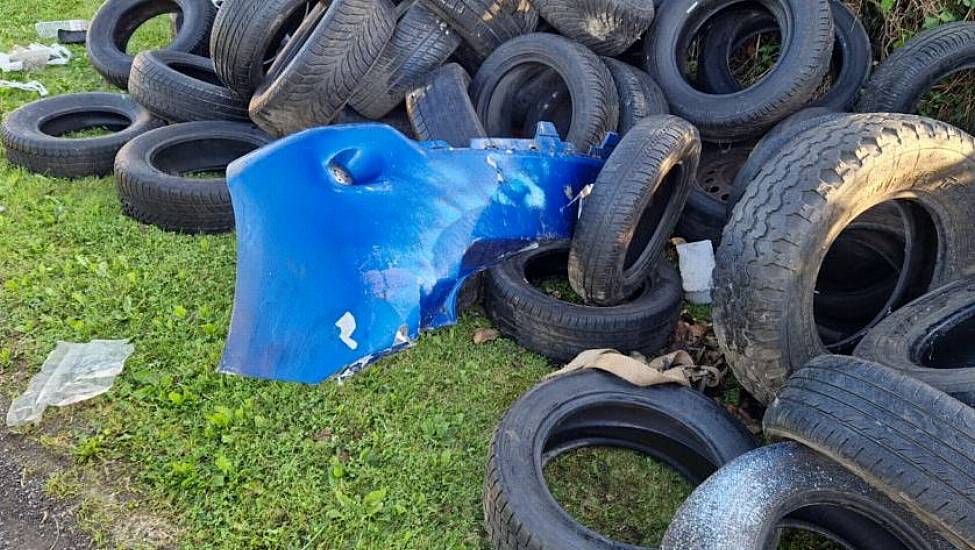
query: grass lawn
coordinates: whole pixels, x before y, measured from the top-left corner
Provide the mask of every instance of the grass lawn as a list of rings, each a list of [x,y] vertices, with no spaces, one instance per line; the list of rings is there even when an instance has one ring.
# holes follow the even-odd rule
[[[90,402],[48,412],[42,425],[25,433],[54,453],[70,455],[71,467],[51,477],[46,486],[53,496],[80,501],[80,519],[102,546],[123,544],[117,527],[146,521],[165,533],[159,540],[188,547],[346,547],[477,548],[485,545],[480,502],[483,471],[491,432],[505,410],[519,395],[551,370],[547,362],[504,339],[474,346],[472,332],[490,323],[477,313],[468,314],[458,326],[424,336],[415,348],[387,359],[344,384],[308,386],[243,379],[216,374],[233,298],[235,244],[233,236],[184,237],[142,225],[122,215],[111,178],[68,181],[32,175],[7,163],[0,152],[0,332],[0,403],[19,393],[58,340],[131,339],[137,349],[111,393]],[[555,495],[588,525],[627,542],[650,543],[657,541],[689,487],[650,460],[622,451],[582,451],[556,461],[547,472]],[[91,17],[100,0],[4,0],[0,51],[35,41],[34,21]],[[73,46],[71,65],[28,75],[6,74],[3,79],[40,80],[55,94],[110,89],[88,65],[82,47]],[[143,47],[164,42],[170,24],[164,17],[140,34],[136,42]],[[37,98],[28,92],[0,90],[0,114]],[[120,502],[88,490],[92,484],[134,496]]]

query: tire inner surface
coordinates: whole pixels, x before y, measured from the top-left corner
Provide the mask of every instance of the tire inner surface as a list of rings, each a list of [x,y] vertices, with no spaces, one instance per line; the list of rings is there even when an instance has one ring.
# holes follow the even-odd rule
[[[178,142],[158,148],[151,156],[150,163],[154,168],[171,175],[178,176],[196,173],[200,173],[224,171],[231,162],[259,148],[260,144],[245,141],[226,138],[202,138]]]
[[[164,3],[146,1],[137,4],[119,18],[117,25],[113,31],[113,43],[122,52],[126,52],[128,44],[137,29],[156,16],[168,14],[178,14],[176,25],[180,29],[182,25],[182,11],[176,1],[168,1]]]
[[[647,206],[642,213],[627,249],[624,262],[624,278],[628,278],[631,274],[626,271],[640,262],[648,252],[648,246],[654,236],[658,233],[661,221],[671,206],[672,199],[684,176],[684,164],[677,164],[667,174],[654,191]]]
[[[286,21],[268,43],[270,47],[263,53],[263,65],[266,72],[273,64],[277,58],[300,28],[303,21],[311,15],[314,5],[320,3],[316,0],[312,0],[299,6],[291,13]]]
[[[879,300],[857,314],[842,316],[831,314],[814,305],[814,316],[823,345],[832,353],[848,353],[868,331],[891,312],[926,292],[932,278],[938,247],[937,230],[931,217],[919,203],[911,200],[897,200],[873,207],[849,224],[831,245],[818,270],[815,294],[821,296],[832,292],[879,291]],[[860,263],[855,269],[843,259],[841,246],[852,225],[862,220],[869,221],[871,217],[889,215],[891,203],[895,206],[901,218],[900,241],[904,243],[904,251],[895,258],[903,258],[899,266],[884,254],[874,254],[871,259]]]
[[[919,343],[914,354],[916,359],[925,367],[940,369],[975,368],[975,303],[957,312],[937,327],[923,340]]]
[[[520,138],[532,138],[535,133],[535,124],[539,121],[548,121],[553,123],[563,139],[568,135],[572,122],[571,106],[572,102],[571,94],[564,79],[560,79],[558,85],[540,97],[536,98],[537,104],[528,106],[527,112],[519,113],[517,109],[512,109],[512,103],[518,94],[528,83],[544,74],[558,73],[553,69],[541,63],[523,63],[512,68],[498,82],[493,91],[488,108],[487,120],[500,120],[501,124],[497,131],[500,136]],[[552,106],[545,106],[544,101],[553,101]]]
[[[69,133],[96,128],[105,128],[113,132],[124,130],[134,122],[128,115],[112,110],[85,109],[87,110],[57,114],[41,121],[38,126],[40,132],[53,137],[59,137]]]
[[[524,268],[525,281],[536,291],[550,298],[556,299],[539,289],[542,280],[557,278],[568,282],[568,264],[569,248],[557,249],[535,255],[526,261]],[[653,288],[649,281],[638,289],[623,302],[631,302],[643,296]],[[584,305],[579,304],[579,307],[596,308],[600,306]],[[610,309],[615,306],[605,306]]]
[[[710,13],[699,13],[688,21],[686,29],[681,33],[674,50],[676,64],[682,74],[688,75],[689,71],[688,60],[695,44],[700,38],[700,32],[708,23],[725,14],[730,10],[740,6],[741,2],[736,2]],[[756,86],[767,79],[777,71],[783,59],[787,57],[791,49],[792,35],[789,24],[785,24],[790,20],[791,16],[786,9],[775,0],[755,0],[756,7],[766,9],[776,25],[774,29],[780,35],[780,44],[778,56],[774,65],[760,78],[742,90],[725,94],[719,93],[715,95],[733,95]],[[706,93],[698,88],[694,78],[685,78],[686,83],[699,92]]]

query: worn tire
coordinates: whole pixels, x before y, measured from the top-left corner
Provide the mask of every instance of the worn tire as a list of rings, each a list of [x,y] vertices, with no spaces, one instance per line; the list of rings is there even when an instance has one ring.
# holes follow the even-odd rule
[[[11,112],[0,127],[0,136],[9,162],[33,172],[59,177],[71,178],[111,174],[116,154],[129,140],[164,124],[127,95],[101,92],[91,92],[56,96],[32,102]],[[106,127],[116,131],[109,135],[76,139],[59,137],[72,132],[99,127]]]
[[[515,122],[512,118],[512,105],[518,90],[533,77],[538,66],[545,66],[556,71],[568,87],[572,103],[571,125],[564,139],[585,152],[590,146],[599,145],[607,133],[615,131],[619,120],[619,102],[618,93],[609,70],[599,57],[584,47],[558,35],[535,33],[516,38],[502,45],[487,58],[473,79],[470,88],[475,108],[489,135],[493,137],[512,137]]]
[[[873,60],[870,39],[866,30],[855,14],[842,1],[830,0],[834,24],[835,40],[832,59],[833,80],[829,90],[822,96],[807,104],[806,108],[821,107],[839,111],[849,110],[857,100],[860,91],[869,77]],[[775,19],[768,12],[745,6],[718,16],[705,35],[699,55],[698,82],[707,92],[730,94],[742,89],[734,75],[730,63],[733,54],[749,37],[778,29]]]
[[[268,69],[279,51],[287,41],[288,37],[297,30],[315,0],[227,0],[216,16],[211,37],[210,47],[216,72],[225,85],[236,92],[242,99],[249,100],[265,78]]]
[[[841,547],[861,549],[948,550],[953,546],[887,497],[828,458],[796,443],[788,442],[767,446],[744,454],[725,466],[698,487],[679,509],[665,535],[660,550],[761,550],[778,547],[779,528],[793,528],[815,533]]]
[[[726,205],[729,214],[744,194],[748,186],[765,166],[774,159],[781,149],[798,135],[831,119],[843,115],[827,108],[821,107],[814,107],[801,110],[780,122],[760,140],[734,178]]]
[[[349,102],[354,109],[368,118],[380,119],[403,102],[407,92],[445,62],[461,42],[460,37],[445,23],[424,6],[418,3],[412,3],[398,22],[391,40],[385,47],[378,60],[363,78],[364,85],[358,89]]]
[[[612,75],[619,97],[620,114],[617,131],[622,137],[642,119],[655,115],[669,115],[669,108],[665,97],[661,89],[646,72],[638,68],[615,59],[604,57],[603,60]]]
[[[975,311],[975,278],[968,277],[933,291],[903,307],[872,329],[857,347],[854,353],[857,357],[879,363],[919,380],[971,406],[975,406],[975,357],[970,350],[974,349],[969,328]],[[970,351],[959,353],[950,346],[963,347]]]
[[[964,132],[941,122],[909,115],[844,115],[798,135],[760,172],[734,210],[716,257],[714,318],[718,340],[740,383],[762,402],[770,402],[790,372],[826,351],[813,315],[813,295],[820,264],[837,234],[860,214],[881,203],[905,196],[904,208],[913,215],[915,238],[910,261],[913,267],[902,274],[904,286],[893,309],[929,290],[975,272],[975,226],[969,222],[975,205],[975,140]],[[923,151],[927,164],[901,162]]]
[[[652,4],[638,0],[533,0],[532,4],[543,18],[563,35],[588,47],[596,53],[606,56],[615,56],[621,54],[645,34],[653,21],[655,11]]]
[[[472,63],[487,57],[504,43],[520,35],[531,33],[536,29],[539,20],[538,13],[531,4],[522,0],[419,0],[453,28],[465,41],[464,53]]]
[[[851,357],[823,356],[812,361],[791,377],[779,396],[768,409],[763,421],[765,432],[769,437],[795,440],[824,454],[858,475],[893,500],[901,504],[960,548],[975,547],[975,410],[914,378],[874,363]]]
[[[625,353],[635,351],[651,356],[666,345],[676,324],[682,297],[680,277],[668,262],[660,261],[643,291],[626,303],[611,307],[594,307],[563,302],[534,287],[529,281],[528,275],[565,275],[569,251],[569,241],[561,241],[542,245],[535,249],[521,253],[489,271],[486,281],[485,309],[500,331],[518,342],[521,346],[557,361],[567,362],[583,351],[591,349],[613,348]]]
[[[250,115],[256,124],[273,135],[282,136],[313,127],[329,124],[345,106],[358,87],[364,85],[362,79],[376,61],[392,35],[395,25],[394,7],[387,0],[336,0],[327,6],[319,3],[302,23],[295,35],[278,55],[264,81],[250,101]]]
[[[959,71],[975,68],[975,22],[955,22],[922,32],[889,57],[875,70],[862,95],[857,107],[859,112],[885,112],[914,113],[922,97],[938,82]]]
[[[752,149],[750,145],[739,145],[728,148],[711,146],[707,147],[701,158],[701,162],[685,207],[676,227],[676,234],[689,242],[709,240],[716,246],[720,243],[721,235],[729,216],[727,206],[735,177],[746,162]]]
[[[649,455],[674,469],[692,483],[699,483],[724,464],[754,448],[755,442],[747,430],[714,401],[690,389],[668,384],[641,389],[605,372],[586,371],[557,377],[544,381],[525,393],[513,404],[497,427],[490,450],[483,500],[485,523],[493,547],[501,550],[583,548],[619,548],[623,546],[581,525],[564,511],[549,493],[543,472],[546,463],[564,453],[588,446],[624,448]]]
[[[581,200],[579,217],[572,242],[568,265],[568,276],[573,289],[589,303],[604,306],[619,305],[640,289],[660,261],[665,247],[683,210],[697,173],[701,147],[699,136],[692,125],[677,117],[666,115],[645,118],[623,138],[605,164],[587,196]]]
[[[446,65],[430,74],[422,83],[410,91],[406,97],[407,112],[413,128],[419,140],[423,141],[442,140],[454,147],[467,148],[471,139],[486,137],[486,132],[474,109],[467,91],[471,79],[461,66],[455,63]]]
[[[224,170],[234,160],[272,141],[272,137],[248,124],[219,121],[215,122],[193,122],[174,125],[158,129],[130,142],[119,152],[115,166],[117,191],[125,214],[141,222],[157,226],[163,229],[188,233],[215,233],[233,230],[234,216],[229,192],[225,178],[190,178],[187,174]]]
[[[783,31],[782,47],[778,63],[764,78],[749,88],[730,94],[711,94],[697,90],[684,78],[682,62],[698,30],[729,4],[724,0],[671,0],[661,7],[647,40],[645,52],[648,71],[663,90],[673,113],[686,119],[697,126],[703,138],[713,141],[738,141],[762,134],[776,123],[802,108],[814,95],[827,72],[833,47],[833,20],[828,0],[760,0],[761,4],[774,14]]]
[[[135,100],[157,116],[170,122],[182,122],[216,120],[249,121],[247,105],[237,94],[225,86],[217,77],[210,59],[181,52],[161,50],[138,53],[133,64],[129,84],[130,93]]]
[[[211,29],[217,10],[210,0],[107,0],[98,10],[92,20],[88,30],[86,47],[89,60],[93,68],[111,84],[122,89],[126,89],[133,60],[133,56],[126,53],[126,46],[139,27],[154,17],[175,10],[180,13],[178,31],[170,44],[163,49],[207,56]]]

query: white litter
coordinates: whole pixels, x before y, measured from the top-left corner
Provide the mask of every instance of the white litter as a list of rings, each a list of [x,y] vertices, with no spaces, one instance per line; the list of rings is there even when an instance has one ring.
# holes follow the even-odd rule
[[[712,302],[711,293],[713,286],[713,271],[715,267],[715,258],[712,243],[707,240],[693,243],[681,244],[676,246],[679,257],[679,266],[683,282],[683,287],[687,300],[693,304],[706,305]]]
[[[35,29],[38,36],[42,39],[57,39],[59,30],[72,31],[87,31],[89,26],[89,21],[85,20],[67,20],[65,21],[53,21],[39,22],[35,23]]]
[[[31,43],[28,47],[16,46],[8,53],[0,53],[0,69],[4,72],[16,72],[26,70],[41,70],[49,66],[66,65],[72,57],[71,52],[64,46],[56,43],[49,46]]]
[[[95,340],[85,344],[59,342],[46,359],[39,373],[33,377],[26,391],[14,400],[7,414],[6,423],[9,428],[39,422],[45,409],[51,405],[61,407],[89,399],[107,392],[123,369],[125,361],[136,349],[126,340]]]
[[[18,82],[14,81],[0,80],[0,88],[18,89],[38,93],[40,96],[45,97],[49,95],[49,92],[41,82],[34,80],[27,82]]]

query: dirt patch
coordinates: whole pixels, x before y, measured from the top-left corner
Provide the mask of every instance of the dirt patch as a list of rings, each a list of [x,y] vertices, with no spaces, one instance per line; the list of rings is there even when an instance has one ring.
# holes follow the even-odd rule
[[[78,529],[73,505],[51,499],[43,492],[44,476],[39,474],[50,470],[52,459],[44,451],[21,436],[4,431],[0,431],[0,550],[17,550],[80,549],[92,547],[92,540]]]

